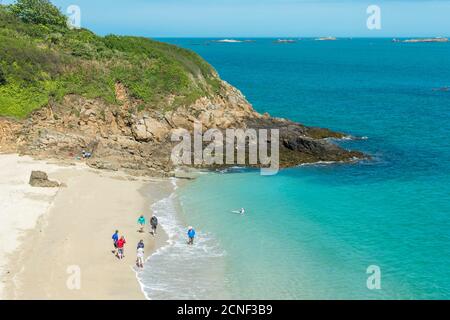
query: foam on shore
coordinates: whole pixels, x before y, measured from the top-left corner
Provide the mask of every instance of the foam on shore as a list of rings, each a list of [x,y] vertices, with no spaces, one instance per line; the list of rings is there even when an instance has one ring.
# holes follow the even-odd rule
[[[178,187],[175,179],[171,179],[175,190],[171,195],[155,203],[152,207],[154,214],[158,217],[159,223],[168,237],[166,244],[156,250],[152,255],[147,258],[145,269],[137,274],[138,279],[145,296],[148,300],[157,299],[200,299],[213,298],[217,292],[225,292],[224,288],[217,288],[225,283],[217,280],[222,272],[224,252],[212,235],[201,230],[197,230],[196,240],[194,246],[188,246],[186,235],[187,226],[181,214],[182,207],[175,191]]]

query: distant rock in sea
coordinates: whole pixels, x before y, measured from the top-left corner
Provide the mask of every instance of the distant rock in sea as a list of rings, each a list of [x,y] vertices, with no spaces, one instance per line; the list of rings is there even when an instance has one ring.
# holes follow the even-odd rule
[[[228,39],[223,39],[219,40],[212,40],[212,42],[227,43],[235,43],[252,42],[257,42],[254,40],[244,40]]]
[[[410,39],[401,41],[401,42],[408,43],[418,43],[441,42],[449,42],[449,39],[447,38],[437,37],[435,38],[424,38]]]
[[[338,39],[334,37],[319,37],[321,38],[317,38],[314,40],[319,41],[334,41]]]
[[[232,39],[222,39],[220,40],[212,40],[212,42],[230,43],[239,43],[244,41]]]
[[[297,42],[297,40],[291,39],[279,39],[273,42],[278,43],[293,43]]]

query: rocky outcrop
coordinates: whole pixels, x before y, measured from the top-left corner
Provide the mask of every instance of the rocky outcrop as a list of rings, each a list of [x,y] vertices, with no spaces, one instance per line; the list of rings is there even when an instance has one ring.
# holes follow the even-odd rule
[[[48,176],[45,172],[39,171],[32,171],[29,182],[30,185],[34,187],[41,187],[50,188],[59,187],[60,185],[58,182],[49,180]]]
[[[280,165],[283,167],[318,161],[351,161],[356,158],[364,158],[363,153],[345,150],[329,142],[325,138],[343,138],[343,134],[324,129],[307,127],[285,119],[271,117],[267,114],[258,114],[239,91],[223,81],[220,93],[198,99],[190,105],[174,107],[174,99],[168,98],[165,106],[152,109],[139,110],[140,103],[129,96],[125,87],[121,83],[116,83],[116,99],[119,103],[115,105],[96,99],[88,99],[73,95],[66,96],[60,103],[55,103],[33,112],[29,118],[19,122],[0,118],[0,146],[4,149],[43,158],[74,159],[85,160],[92,167],[110,170],[124,170],[130,173],[160,176],[173,175],[174,166],[170,159],[173,144],[170,139],[171,133],[181,129],[193,130],[194,122],[201,121],[204,130],[214,128],[224,131],[226,128],[280,129]],[[90,152],[93,156],[88,159],[83,159],[81,155],[82,151]]]
[[[19,143],[19,138],[17,134],[21,127],[20,123],[11,119],[3,118],[0,117],[0,152],[9,152],[14,151]]]
[[[136,141],[145,142],[153,141],[154,142],[162,142],[169,131],[170,127],[168,125],[148,116],[143,116],[135,120],[134,121],[131,127],[133,135]]]

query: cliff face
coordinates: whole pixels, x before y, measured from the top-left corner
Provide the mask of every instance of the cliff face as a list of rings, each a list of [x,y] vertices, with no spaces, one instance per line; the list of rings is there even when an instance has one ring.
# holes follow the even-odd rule
[[[171,133],[180,128],[192,130],[194,121],[201,121],[203,129],[216,128],[221,130],[229,128],[280,129],[280,165],[283,167],[318,161],[349,161],[364,157],[363,153],[344,150],[323,139],[329,137],[342,138],[342,134],[319,128],[311,128],[283,119],[275,118],[257,113],[238,90],[222,81],[220,93],[211,97],[201,97],[190,105],[171,109],[172,98],[168,96],[166,109],[139,110],[139,101],[130,97],[127,88],[117,82],[115,88],[117,104],[109,104],[99,99],[87,99],[77,95],[68,95],[59,103],[52,104],[35,111],[26,120],[14,120],[0,117],[0,152],[16,152],[42,158],[73,159],[81,155],[82,149],[92,153],[92,157],[86,160],[89,165],[96,168],[115,170],[121,169],[137,174],[147,174],[157,176],[171,176],[175,167],[169,158],[174,144],[170,139]]]

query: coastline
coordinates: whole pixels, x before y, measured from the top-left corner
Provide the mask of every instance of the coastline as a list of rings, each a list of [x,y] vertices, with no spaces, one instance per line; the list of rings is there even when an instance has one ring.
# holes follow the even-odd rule
[[[13,242],[15,233],[19,235],[12,248],[5,252],[1,261],[3,290],[2,299],[61,299],[65,300],[78,299],[145,299],[144,295],[135,270],[135,246],[140,239],[144,239],[146,259],[168,238],[160,226],[155,239],[148,231],[147,225],[144,233],[137,233],[136,219],[142,212],[149,221],[151,215],[150,206],[173,192],[173,186],[168,179],[159,179],[143,177],[132,177],[120,172],[110,172],[92,169],[82,164],[67,166],[58,165],[15,155],[0,155],[0,162],[16,163],[16,170],[3,169],[12,175],[19,174],[23,176],[20,181],[15,177],[11,177],[24,191],[25,197],[30,197],[43,205],[38,208],[33,208],[35,220],[29,219],[27,228],[20,227],[21,217],[13,217],[14,221],[8,229],[2,230],[5,238],[3,242],[8,243]],[[24,176],[29,176],[31,167],[47,171],[50,179],[63,183],[67,186],[53,189],[31,188],[25,181]],[[120,261],[113,255],[111,235],[116,228],[126,237],[125,258]],[[1,194],[6,194],[13,202],[11,215],[23,200],[17,199],[17,192],[1,188]],[[80,287],[70,288],[74,278],[79,273]]]

